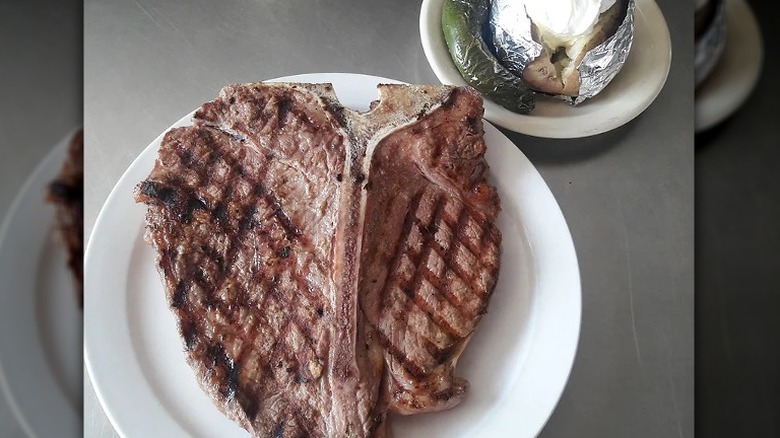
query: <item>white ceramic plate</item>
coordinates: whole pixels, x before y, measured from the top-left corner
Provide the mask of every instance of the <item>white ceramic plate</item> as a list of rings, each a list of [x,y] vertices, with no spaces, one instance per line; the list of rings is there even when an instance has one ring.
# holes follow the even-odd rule
[[[748,4],[743,0],[727,0],[726,15],[727,30],[726,43],[723,54],[710,75],[696,91],[695,102],[695,131],[700,132],[712,127],[723,121],[740,107],[752,92],[759,78],[763,61],[763,44],[758,24]]]
[[[504,235],[501,275],[488,312],[460,361],[458,371],[473,384],[466,401],[449,412],[393,419],[393,429],[397,437],[533,436],[541,429],[557,403],[568,377],[575,354],[579,334],[581,303],[578,265],[570,234],[558,205],[542,178],[521,152],[491,124],[484,125],[492,182],[498,186],[503,208],[498,225]],[[166,436],[247,437],[244,431],[221,415],[199,388],[194,375],[186,363],[173,316],[167,307],[161,281],[155,269],[153,250],[142,239],[145,206],[133,203],[132,188],[149,174],[163,135],[159,136],[134,162],[113,189],[97,220],[86,253],[86,364],[98,397],[115,428],[125,437]],[[331,82],[343,105],[365,111],[370,101],[377,99],[376,83],[397,81],[371,76],[348,74],[311,74],[276,79],[282,81]],[[173,125],[180,126],[190,124],[191,113]]]
[[[535,109],[527,115],[516,114],[490,101],[485,101],[485,119],[512,131],[538,137],[557,138],[573,138],[591,136],[617,128],[630,121],[644,111],[658,95],[667,78],[671,62],[671,41],[665,20],[654,0],[636,0],[634,40],[627,60],[620,72],[599,94],[575,107],[561,100],[538,96]],[[444,0],[423,0],[420,15],[420,34],[424,52],[432,69],[441,82],[446,84],[467,85],[453,63],[441,27],[441,13]]]
[[[41,162],[27,180],[11,206],[0,231],[0,333],[0,385],[21,427],[29,437],[81,437],[82,387],[82,318],[74,290],[74,283],[67,265],[67,251],[55,238],[55,207],[44,201],[47,185],[59,173],[71,136],[69,135]]]

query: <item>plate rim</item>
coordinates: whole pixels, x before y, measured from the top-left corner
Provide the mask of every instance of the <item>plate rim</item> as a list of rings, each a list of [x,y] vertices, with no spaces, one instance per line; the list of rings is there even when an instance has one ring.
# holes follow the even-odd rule
[[[660,8],[654,0],[636,0],[635,16],[650,12],[658,17],[658,26],[663,28],[648,45],[663,44],[665,62],[661,78],[650,93],[642,100],[640,105],[633,106],[630,111],[621,112],[622,116],[611,117],[595,128],[585,129],[566,128],[566,124],[558,125],[555,129],[538,123],[541,118],[537,116],[514,113],[485,98],[485,118],[492,123],[510,131],[540,138],[569,139],[590,137],[617,129],[635,119],[653,103],[665,86],[671,69],[672,55],[671,37],[667,23]],[[451,74],[446,69],[454,68],[441,32],[434,29],[440,29],[440,25],[433,26],[433,31],[429,23],[440,23],[441,9],[444,0],[422,0],[419,18],[419,34],[426,59],[438,80],[445,84],[468,85],[459,74]],[[445,65],[435,61],[439,56],[450,61]],[[567,118],[557,118],[558,124]],[[640,20],[634,20],[635,27]],[[442,55],[445,51],[447,56]],[[554,104],[559,102],[548,102]],[[432,39],[431,34],[435,35]]]
[[[582,321],[582,293],[579,263],[570,229],[558,202],[544,179],[533,164],[518,147],[515,153],[519,153],[521,158],[533,172],[544,190],[544,197],[550,200],[566,231],[562,244],[562,250],[572,257],[573,261],[571,279],[572,293],[577,299],[572,308],[577,317],[572,337],[573,347],[571,353],[566,352],[567,363],[563,363],[567,373],[561,380],[560,389],[552,395],[554,402],[539,424],[536,434],[546,425],[557,406],[569,381],[578,350]],[[85,252],[85,266],[90,266],[93,257],[95,237],[104,225],[106,218],[105,208],[116,198],[127,195],[123,190],[131,173],[140,161],[149,159],[146,155],[149,149],[159,144],[166,133],[174,127],[191,123],[190,117],[196,108],[167,128],[139,152],[117,181],[103,204],[92,228]],[[85,308],[84,364],[92,387],[102,409],[117,433],[121,436],[127,436],[114,411],[107,402],[103,388],[95,378],[96,374],[88,335],[90,331],[85,328],[89,318]],[[321,82],[328,82],[327,77],[342,76],[360,76],[380,82],[390,82],[403,83],[399,80],[368,74],[338,72],[306,73],[263,80],[264,82],[295,81],[317,77],[326,77]],[[505,138],[508,143],[515,144],[499,130],[495,129],[496,133]],[[486,119],[485,124],[491,124]]]
[[[722,59],[717,62],[708,77],[704,79],[699,88],[704,90],[706,94],[704,97],[698,92],[694,100],[694,129],[696,134],[704,132],[718,125],[730,117],[746,102],[757,86],[762,73],[762,68],[765,56],[765,48],[759,24],[755,16],[755,12],[745,0],[726,0],[726,45],[721,56],[725,58],[729,55],[734,56],[735,50],[728,43],[734,41],[735,25],[739,22],[745,26],[740,30],[756,44],[755,56],[749,69],[739,70],[745,74],[731,75],[748,78],[746,82],[738,93],[733,94],[727,102],[711,114],[706,114],[706,110],[712,110],[712,104],[707,108],[708,101],[715,100],[720,96],[724,96],[724,88],[722,82],[714,89],[707,89],[708,84],[723,68]]]

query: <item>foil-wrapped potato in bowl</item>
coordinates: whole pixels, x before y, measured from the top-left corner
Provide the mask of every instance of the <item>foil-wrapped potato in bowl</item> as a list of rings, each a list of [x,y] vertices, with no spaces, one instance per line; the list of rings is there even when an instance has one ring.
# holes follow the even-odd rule
[[[504,107],[519,113],[527,113],[533,109],[533,95],[540,94],[558,97],[576,105],[596,95],[616,76],[627,59],[633,40],[633,22],[634,0],[445,0],[442,24],[447,44],[454,62],[467,82]],[[479,23],[472,17],[468,30],[475,39],[480,40],[483,64],[493,66],[475,74],[467,68],[473,56],[475,43],[465,47],[451,36],[452,16],[447,14],[448,4],[456,4],[462,13],[488,8],[490,13],[477,15],[486,19]],[[522,88],[523,101],[532,103],[524,105],[508,105],[494,98],[498,92],[494,78],[497,74],[504,78],[502,85],[521,83],[515,90]]]

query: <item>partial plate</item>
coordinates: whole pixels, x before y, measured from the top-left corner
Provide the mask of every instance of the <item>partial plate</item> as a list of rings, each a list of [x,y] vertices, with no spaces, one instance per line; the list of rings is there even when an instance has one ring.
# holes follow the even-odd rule
[[[666,22],[659,8],[653,0],[636,0],[634,40],[627,60],[619,73],[599,94],[575,107],[561,100],[540,96],[536,100],[536,108],[527,115],[514,113],[486,99],[485,106],[485,119],[512,131],[537,137],[556,138],[574,138],[591,136],[615,129],[634,119],[654,101],[666,82],[671,62],[671,42]],[[423,50],[433,71],[443,84],[467,85],[453,63],[441,27],[441,13],[444,0],[423,0],[421,9],[419,26]]]
[[[59,174],[72,134],[64,138],[45,158],[30,175],[12,204],[0,230],[0,333],[0,385],[21,427],[29,437],[81,437],[82,426],[82,318],[74,288],[74,282],[68,269],[66,249],[55,239],[55,207],[45,202],[46,186]]]
[[[759,79],[763,61],[763,44],[758,24],[750,7],[744,0],[727,0],[726,13],[726,44],[721,58],[709,76],[696,91],[695,102],[695,132],[702,132],[722,122],[742,106],[755,87]]]
[[[484,124],[492,182],[497,186],[503,202],[498,225],[503,235],[502,271],[490,307],[459,363],[458,373],[472,382],[470,393],[461,405],[448,412],[392,419],[395,437],[530,436],[537,434],[555,407],[569,375],[579,337],[581,302],[578,264],[568,228],[554,197],[539,174],[516,146],[491,125]],[[154,252],[143,240],[145,206],[133,203],[133,187],[150,173],[163,133],[143,151],[118,182],[100,212],[86,251],[86,301],[85,329],[86,365],[100,402],[117,431],[124,437],[164,436],[169,437],[197,436],[246,437],[247,433],[220,414],[200,388],[185,359],[172,313],[168,310],[160,277],[155,269]],[[392,79],[354,74],[332,73],[291,76],[273,80],[278,81],[332,83],[342,105],[366,111],[370,101],[377,99],[377,83],[398,83]],[[192,112],[172,126],[190,125]]]

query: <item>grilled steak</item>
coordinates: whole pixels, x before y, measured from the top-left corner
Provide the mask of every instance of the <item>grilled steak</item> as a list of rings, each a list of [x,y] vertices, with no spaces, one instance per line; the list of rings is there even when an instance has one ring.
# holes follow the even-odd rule
[[[78,130],[73,136],[70,141],[67,154],[59,175],[49,184],[46,199],[56,205],[56,219],[58,234],[68,251],[67,264],[73,275],[79,305],[83,306],[83,155],[83,130]]]
[[[342,108],[329,84],[257,84],[226,86],[218,98],[197,110],[193,125],[167,132],[151,175],[136,187],[136,200],[147,204],[146,239],[154,246],[169,305],[176,316],[188,359],[202,387],[225,414],[257,437],[380,437],[389,434],[387,412],[410,414],[449,408],[460,402],[468,382],[453,375],[457,359],[488,304],[499,270],[500,234],[494,224],[500,206],[496,190],[486,183],[481,98],[472,89],[443,86],[379,85],[380,98],[366,114]]]

